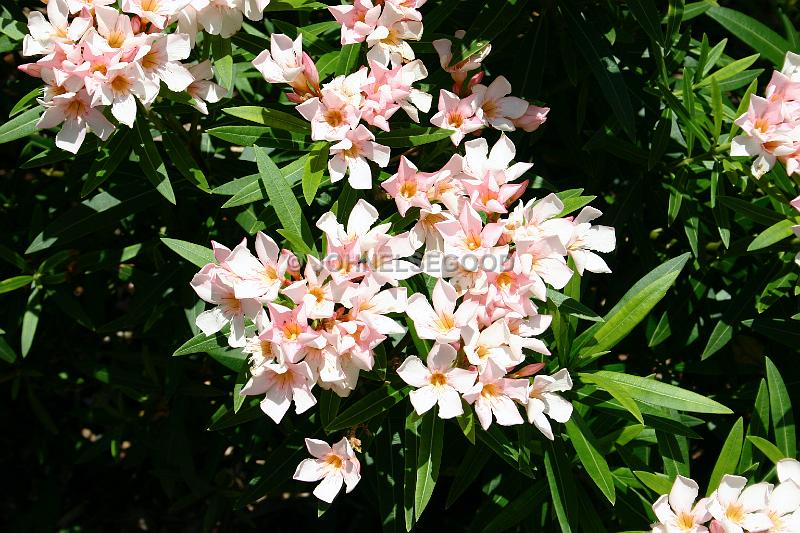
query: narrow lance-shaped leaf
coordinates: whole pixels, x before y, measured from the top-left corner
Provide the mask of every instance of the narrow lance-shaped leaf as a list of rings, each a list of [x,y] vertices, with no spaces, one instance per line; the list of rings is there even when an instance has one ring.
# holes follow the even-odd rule
[[[134,149],[139,157],[139,162],[143,172],[159,193],[171,203],[175,205],[176,199],[166,167],[159,153],[149,129],[145,117],[141,116],[134,124],[134,128],[137,142],[134,143]]]
[[[438,477],[443,446],[444,422],[438,415],[435,409],[431,409],[422,419],[419,431],[419,446],[417,460],[417,472],[414,504],[416,520],[419,520],[431,497]]]
[[[723,445],[722,449],[712,472],[708,485],[707,497],[718,487],[722,477],[726,474],[734,474],[739,461],[742,450],[744,433],[743,420],[740,416],[734,424]]]
[[[772,424],[775,437],[775,442],[777,446],[786,457],[794,457],[796,453],[796,431],[790,398],[782,377],[779,371],[770,358],[765,358],[767,380],[769,395]]]
[[[615,492],[613,478],[606,460],[598,450],[596,439],[577,412],[573,412],[572,418],[566,423],[565,428],[580,461],[591,478],[613,506],[615,502]]]

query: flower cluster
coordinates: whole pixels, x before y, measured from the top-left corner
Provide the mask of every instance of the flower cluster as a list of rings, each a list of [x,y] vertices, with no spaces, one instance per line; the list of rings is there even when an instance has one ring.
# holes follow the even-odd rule
[[[678,475],[668,496],[663,494],[652,506],[659,522],[652,526],[652,533],[707,533],[736,533],[751,532],[789,533],[800,531],[800,462],[793,459],[782,459],[777,464],[778,485],[762,482],[747,486],[746,477],[725,474],[716,490],[707,498],[703,498],[695,503],[699,490],[698,484],[693,480]]]
[[[577,272],[611,272],[597,252],[611,252],[615,246],[614,228],[590,224],[602,213],[588,206],[575,217],[559,217],[565,205],[553,194],[537,201],[521,202],[509,213],[508,207],[522,194],[528,182],[515,183],[532,164],[512,162],[516,152],[513,144],[503,133],[491,150],[483,137],[465,143],[465,156],[455,154],[442,169],[432,173],[419,172],[414,164],[402,156],[398,172],[381,185],[395,199],[399,212],[405,216],[411,207],[418,208],[418,221],[410,233],[414,247],[424,249],[422,270],[438,279],[432,293],[432,303],[419,293],[409,297],[407,310],[420,338],[436,342],[424,366],[418,357],[410,356],[397,371],[415,390],[410,398],[420,415],[438,403],[440,417],[447,418],[463,414],[459,393],[468,404],[472,404],[483,428],[488,428],[494,418],[501,426],[524,423],[516,404],[526,405],[528,419],[550,439],[554,436],[547,417],[562,423],[570,418],[572,406],[557,393],[571,389],[571,378],[565,369],[552,376],[536,376],[531,384],[528,377],[541,369],[542,365],[525,365],[524,348],[548,356],[550,352],[537,337],[549,327],[552,317],[539,314],[535,301],[547,301],[547,285],[561,290],[574,275],[566,260],[572,258]]]
[[[763,97],[751,95],[748,111],[734,122],[740,126],[744,134],[734,138],[731,144],[731,155],[756,157],[751,170],[754,177],[759,178],[771,169],[777,161],[782,161],[789,175],[800,173],[800,56],[791,52],[787,52],[782,70],[774,72]]]
[[[748,111],[734,122],[740,126],[744,134],[735,137],[731,143],[731,155],[756,157],[751,168],[752,175],[758,179],[773,168],[777,160],[783,164],[788,175],[800,174],[800,55],[787,51],[782,71],[774,71],[763,97],[751,95]],[[800,195],[790,202],[791,206],[800,211]],[[792,228],[796,236],[800,237],[800,225],[796,225]],[[800,266],[800,252],[794,260]]]
[[[20,70],[42,79],[46,85],[40,103],[46,108],[36,127],[44,129],[64,124],[56,137],[56,146],[76,154],[89,130],[105,141],[115,128],[102,112],[110,105],[111,115],[120,123],[132,127],[137,115],[137,100],[147,109],[159,94],[162,81],[172,92],[187,92],[200,112],[207,113],[206,102],[217,102],[226,95],[225,89],[211,81],[213,74],[209,60],[189,66],[181,63],[191,52],[190,36],[182,33],[168,33],[165,28],[175,16],[182,3],[171,0],[159,1],[125,0],[121,3],[125,14],[106,1],[50,0],[47,5],[47,16],[38,11],[31,11],[28,17],[29,35],[24,36],[23,51],[24,56],[44,55],[37,61],[19,66]]]
[[[380,167],[388,166],[391,149],[375,142],[375,136],[361,121],[386,131],[390,130],[389,119],[401,108],[415,122],[419,122],[418,111],[428,112],[431,104],[431,96],[411,86],[428,75],[422,61],[416,60],[404,64],[394,61],[401,56],[394,56],[390,63],[382,63],[383,58],[369,58],[369,67],[363,66],[353,74],[339,76],[320,86],[319,74],[313,61],[302,49],[302,34],[294,40],[283,34],[272,34],[270,50],[264,50],[252,63],[270,83],[290,84],[293,91],[287,97],[298,104],[297,111],[311,124],[312,140],[331,142],[329,171],[332,182],[336,182],[348,175],[349,184],[356,189],[370,189],[372,185],[372,173],[368,161],[373,161]],[[384,7],[385,12],[393,5],[387,2]],[[344,8],[355,6],[336,6]]]
[[[256,236],[254,256],[244,241],[231,250],[214,242],[217,264],[206,265],[193,279],[191,285],[202,299],[217,306],[197,316],[197,324],[206,335],[214,334],[230,323],[229,344],[250,354],[251,378],[241,391],[243,395],[266,395],[260,406],[276,423],[280,422],[293,401],[297,414],[304,412],[317,403],[311,391],[315,384],[346,397],[357,385],[359,373],[373,369],[375,348],[391,335],[404,333],[405,329],[386,315],[405,312],[407,301],[406,288],[396,286],[399,281],[415,274],[420,270],[401,258],[413,254],[408,233],[392,236],[387,235],[388,224],[373,225],[379,215],[374,207],[361,199],[352,210],[346,227],[338,223],[333,212],[323,214],[316,226],[327,234],[328,250],[324,262],[310,255],[301,274],[297,258],[288,250],[281,250],[271,238],[261,232]],[[257,334],[247,338],[244,320],[248,317],[258,328]]]
[[[480,83],[484,76],[483,70],[472,76],[464,86],[469,72],[480,67],[481,63],[490,52],[491,46],[487,45],[475,54],[451,66],[452,58],[452,42],[447,39],[438,39],[432,43],[439,55],[441,67],[451,74],[454,84],[451,91],[441,90],[438,103],[438,112],[431,119],[431,123],[442,128],[455,131],[450,137],[454,145],[459,145],[466,135],[485,127],[489,127],[503,131],[513,131],[518,128],[530,133],[537,129],[546,119],[549,108],[536,106],[519,97],[509,96],[512,90],[511,85],[504,76],[498,76],[487,86]],[[456,33],[456,38],[463,38],[464,31]]]

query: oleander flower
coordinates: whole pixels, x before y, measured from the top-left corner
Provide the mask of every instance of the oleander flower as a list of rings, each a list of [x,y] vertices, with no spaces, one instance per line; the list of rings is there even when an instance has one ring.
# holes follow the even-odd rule
[[[304,459],[298,466],[293,476],[295,480],[310,482],[323,480],[313,491],[314,496],[327,503],[331,503],[344,485],[347,493],[351,492],[360,480],[360,464],[350,443],[347,438],[343,438],[332,446],[321,440],[306,438],[305,443],[307,449],[314,459]]]

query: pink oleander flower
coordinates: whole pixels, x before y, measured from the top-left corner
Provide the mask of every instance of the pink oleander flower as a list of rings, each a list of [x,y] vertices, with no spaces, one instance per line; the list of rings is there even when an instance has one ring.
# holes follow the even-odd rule
[[[412,87],[414,83],[426,78],[428,74],[424,65],[419,59],[403,65],[396,64],[390,68],[375,62],[370,62],[370,82],[362,88],[366,98],[362,106],[362,118],[370,124],[378,127],[389,132],[388,120],[399,107],[415,122],[419,122],[418,110],[425,112],[430,110],[432,99],[431,95]]]
[[[390,148],[376,143],[374,135],[363,125],[359,125],[356,129],[348,131],[343,139],[330,147],[331,158],[328,165],[331,182],[336,182],[344,178],[345,174],[348,174],[348,181],[354,189],[372,189],[372,173],[367,159],[373,161],[382,168],[388,165],[390,157]]]
[[[402,63],[410,61],[415,58],[413,50],[406,40],[420,40],[424,26],[420,20],[409,20],[407,11],[400,8],[395,4],[390,2],[385,2],[380,15],[376,23],[375,29],[365,38],[368,46],[367,59],[385,66],[391,62]]]
[[[507,322],[500,318],[479,332],[475,329],[467,329],[464,338],[463,349],[469,362],[480,370],[484,369],[490,360],[503,368],[510,368],[522,362],[522,360],[515,358],[510,345],[510,333]]]
[[[515,145],[502,133],[500,138],[489,152],[488,142],[484,138],[474,139],[465,143],[466,154],[463,159],[463,172],[465,176],[462,181],[465,191],[469,196],[472,207],[480,211],[488,213],[507,213],[507,206],[520,196],[527,186],[527,181],[517,184],[509,183],[517,179],[533,166],[531,163],[516,163],[509,166],[516,154]]]
[[[707,510],[708,498],[703,498],[695,504],[699,489],[698,485],[694,480],[678,475],[673,484],[669,495],[662,495],[652,506],[653,510],[660,522],[653,525],[652,533],[705,533],[709,530],[703,525],[712,518]]]
[[[74,154],[78,152],[85,138],[88,128],[102,140],[107,140],[115,128],[103,115],[100,108],[92,107],[90,97],[84,89],[76,93],[69,92],[57,95],[47,102],[39,100],[46,109],[35,126],[39,129],[47,129],[63,124],[55,139],[56,146]]]
[[[260,301],[252,298],[240,299],[236,298],[231,281],[232,275],[222,267],[212,264],[204,266],[192,279],[191,286],[202,300],[214,304],[214,308],[205,311],[197,317],[196,324],[206,336],[210,336],[220,331],[225,325],[230,324],[231,328],[228,344],[232,347],[244,347],[247,342],[245,334],[245,316],[257,323],[265,313]]]
[[[778,478],[781,483],[785,482],[789,480],[793,481],[800,486],[800,462],[795,459],[788,458],[777,461],[776,468]]]
[[[314,378],[307,362],[291,363],[284,361],[276,363],[266,363],[259,367],[246,384],[241,388],[240,395],[244,396],[265,395],[259,406],[276,424],[281,422],[293,401],[295,405],[295,411],[298,415],[305,412],[316,404],[316,399],[310,390],[314,385]]]
[[[404,232],[394,236],[380,235],[375,245],[365,250],[361,260],[369,275],[382,284],[389,284],[396,287],[399,281],[407,279],[421,272],[420,268],[406,259],[414,254],[415,249],[411,241],[409,232]]]
[[[487,45],[474,54],[451,67],[450,64],[453,56],[452,51],[452,42],[448,39],[440,39],[432,41],[432,43],[440,59],[440,66],[451,75],[455,83],[456,93],[459,94],[461,86],[466,79],[469,72],[480,67],[482,62],[491,51],[491,45]],[[465,33],[462,29],[455,33],[456,38],[462,39]]]
[[[302,51],[302,33],[294,41],[289,37],[283,34],[272,34],[270,50],[264,50],[251,62],[267,81],[271,83],[285,83],[290,85],[300,98],[319,93],[319,76],[315,64],[308,54]]]
[[[520,129],[526,132],[532,132],[536,130],[546,121],[550,108],[537,106],[529,103],[526,110],[520,117],[511,120],[515,128]]]
[[[231,253],[226,259],[226,266],[235,276],[233,280],[234,291],[237,298],[255,298],[263,303],[275,301],[284,282],[289,257],[282,255],[280,249],[273,239],[261,232],[257,232],[255,243],[256,257],[252,254],[244,242],[235,247]]]
[[[444,252],[456,258],[461,266],[471,271],[484,270],[497,270],[501,268],[508,253],[508,246],[496,246],[502,234],[503,226],[498,223],[489,223],[484,225],[482,220],[476,211],[469,205],[465,203],[456,220],[450,220],[437,223],[435,227],[439,230],[444,240]]]
[[[407,211],[412,207],[431,210],[432,206],[428,198],[428,191],[433,185],[436,174],[419,172],[416,166],[404,156],[401,156],[397,173],[381,183],[382,188],[395,200],[400,215],[405,216]]]
[[[761,531],[768,530],[772,525],[772,521],[765,512],[768,501],[769,483],[758,483],[745,488],[747,481],[743,476],[725,475],[722,479],[719,486],[709,498],[708,511],[720,524],[726,533],[742,533],[746,531]]]
[[[99,6],[107,6],[111,4],[115,3],[114,0],[66,0],[69,7],[69,13],[74,14],[81,12],[85,8],[91,11],[92,10]]]
[[[50,54],[55,51],[57,43],[68,44],[77,43],[92,24],[92,17],[88,15],[74,18],[72,22],[69,21],[69,8],[66,0],[52,0],[46,5],[47,16],[36,10],[31,10],[28,14],[28,34],[24,37],[22,55],[26,56]]]
[[[415,250],[425,246],[426,252],[439,252],[443,250],[444,244],[444,240],[440,233],[436,227],[437,223],[453,219],[452,214],[442,210],[441,204],[434,204],[429,208],[420,208],[418,221],[409,233],[410,243]],[[428,271],[432,269],[424,268],[423,271]]]
[[[188,4],[190,0],[121,0],[121,8],[128,13],[132,13],[152,23],[156,29],[163,30],[173,16],[177,14],[180,10]]]
[[[447,90],[440,90],[438,105],[438,112],[431,119],[431,123],[440,128],[454,130],[450,138],[454,145],[459,145],[466,134],[473,132],[483,127],[483,112],[479,107],[476,95],[471,95],[462,99]]]
[[[332,447],[322,440],[306,438],[305,443],[309,453],[315,458],[303,460],[298,466],[292,479],[309,482],[322,481],[313,491],[314,496],[327,503],[331,503],[344,485],[347,493],[351,492],[360,480],[360,463],[356,456],[354,451],[347,438],[343,438]]]
[[[390,223],[380,224],[372,228],[379,215],[376,208],[363,199],[359,199],[349,215],[346,227],[338,221],[335,214],[329,211],[321,216],[316,223],[316,227],[325,233],[328,240],[328,247],[346,248],[358,245],[359,253],[372,248],[377,245],[378,241],[385,236],[391,225]]]
[[[188,69],[194,80],[185,90],[194,100],[193,106],[204,115],[208,115],[208,110],[207,103],[215,103],[227,96],[227,89],[210,80],[213,80],[213,72],[210,60],[205,60],[195,65],[189,66]]]
[[[195,11],[196,23],[208,33],[214,35],[219,35],[224,38],[228,38],[232,36],[241,29],[243,21],[243,13],[240,7],[241,3],[235,0],[198,0],[193,3]]]
[[[381,13],[381,5],[375,5],[369,0],[355,0],[353,4],[330,6],[327,8],[337,22],[341,23],[341,44],[344,45],[364,42],[368,36],[375,30]]]
[[[567,285],[573,274],[572,270],[567,266],[565,258],[567,251],[559,237],[551,236],[539,240],[521,241],[517,243],[516,253],[520,256],[522,262],[521,271],[532,279],[531,290],[536,298],[542,301],[546,301],[546,288],[543,283],[549,284],[554,288],[559,290]]]
[[[571,378],[567,369],[563,369],[551,376],[545,376],[541,375],[535,376],[528,395],[528,401],[526,406],[528,421],[533,424],[550,440],[554,440],[553,432],[548,418],[560,423],[565,423],[570,419],[573,409],[572,404],[557,393],[571,390],[573,385]]]
[[[520,317],[535,314],[536,308],[530,298],[535,294],[533,287],[539,281],[525,272],[525,263],[518,254],[513,254],[508,265],[500,272],[487,272],[485,296],[487,302],[491,302],[495,307],[500,308],[507,312],[517,313]]]
[[[99,51],[113,53],[120,51],[126,52],[146,44],[142,37],[135,34],[130,17],[114,8],[106,6],[97,6],[94,8],[96,28],[88,31],[86,37],[87,44]]]
[[[410,400],[416,412],[421,415],[430,410],[434,405],[438,405],[438,416],[443,419],[449,419],[463,414],[463,408],[459,393],[464,393],[471,389],[477,376],[477,372],[453,367],[457,354],[456,350],[448,344],[436,344],[429,353],[426,360],[427,366],[416,356],[408,356],[397,370],[398,375],[407,383],[416,389],[409,394]]]
[[[151,49],[141,58],[141,65],[146,76],[156,83],[163,81],[171,91],[178,92],[185,91],[190,84],[194,82],[194,78],[187,68],[179,61],[188,57],[191,51],[188,35],[180,34],[149,34],[146,39]]]
[[[792,480],[785,480],[774,488],[770,487],[766,509],[766,513],[773,524],[768,531],[770,533],[791,533],[800,531],[800,486]]]
[[[402,334],[406,331],[404,327],[385,315],[389,313],[402,313],[406,311],[407,305],[407,291],[405,287],[393,288],[385,290],[381,290],[382,285],[372,276],[366,276],[362,282],[357,285],[353,284],[344,289],[340,300],[344,306],[350,309],[349,318],[364,323],[372,330],[382,335]]]
[[[334,314],[335,299],[331,285],[328,281],[330,273],[318,259],[308,254],[303,279],[297,281],[284,288],[282,292],[287,296],[297,305],[303,304],[309,319],[322,319],[331,318]]]
[[[452,285],[446,281],[438,279],[432,293],[432,305],[423,294],[415,293],[409,297],[406,312],[413,322],[420,338],[434,340],[439,343],[450,343],[459,341],[461,337],[467,336],[467,330],[476,328],[475,318],[478,308],[478,303],[474,301],[463,301],[456,311],[456,292]]]
[[[504,131],[512,131],[516,128],[512,120],[521,118],[527,111],[528,103],[523,99],[509,95],[512,89],[511,85],[504,76],[498,76],[488,87],[477,83],[472,88],[472,94],[477,95],[478,104],[483,112],[483,117],[487,124],[493,128]]]
[[[269,340],[281,346],[284,360],[289,363],[296,363],[302,360],[309,348],[322,349],[325,344],[325,338],[309,326],[305,307],[301,304],[292,309],[273,303],[268,303],[267,307],[271,321],[270,325],[265,328],[264,337]]]
[[[323,86],[320,92],[321,96],[311,98],[297,105],[296,109],[305,119],[311,122],[313,140],[339,141],[345,138],[348,131],[356,129],[361,118],[360,108],[363,101],[361,87],[368,81],[366,69],[362,69],[347,76],[339,76]]]
[[[544,355],[551,355],[544,342],[536,337],[546,331],[552,322],[552,316],[536,314],[523,318],[518,318],[510,315],[507,317],[509,325],[510,334],[510,345],[515,355],[518,359],[524,358],[522,350],[528,349]]]
[[[465,401],[474,405],[475,412],[483,429],[488,430],[494,418],[498,424],[505,426],[520,424],[524,422],[515,402],[526,404],[529,384],[527,379],[513,379],[505,378],[506,370],[490,360],[479,375],[477,383],[463,395]]]
[[[784,119],[780,102],[770,102],[763,98],[753,95],[750,100],[750,106],[747,112],[737,119],[734,123],[740,126],[746,135],[741,135],[734,138],[731,144],[731,155],[756,157],[752,165],[751,171],[754,177],[759,178],[773,167],[778,157],[790,156],[797,151],[800,144],[800,132],[797,127],[787,124]]]
[[[615,249],[616,244],[614,227],[605,226],[594,226],[589,222],[602,215],[602,212],[594,208],[588,206],[583,208],[573,220],[574,228],[571,238],[566,244],[566,248],[575,265],[578,275],[583,275],[584,270],[595,273],[610,273],[611,271],[603,259],[593,252],[609,253]]]
[[[132,128],[136,117],[136,97],[145,105],[152,103],[159,90],[159,86],[147,78],[138,63],[117,63],[105,69],[105,73],[98,72],[84,79],[87,91],[92,95],[92,107],[111,105],[112,115],[120,122]]]

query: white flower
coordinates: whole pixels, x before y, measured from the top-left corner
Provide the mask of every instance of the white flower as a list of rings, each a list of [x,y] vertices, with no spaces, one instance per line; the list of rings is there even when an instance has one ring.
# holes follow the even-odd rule
[[[772,526],[772,522],[766,513],[770,485],[766,483],[759,483],[745,488],[747,481],[743,476],[725,475],[722,480],[718,489],[711,495],[708,510],[711,514],[721,525],[725,533],[742,533],[746,530],[751,531],[762,531],[767,530]]]
[[[571,403],[556,393],[571,390],[573,385],[571,378],[567,369],[563,369],[551,376],[536,376],[529,393],[529,397],[526,408],[529,422],[533,424],[550,440],[554,440],[553,432],[548,417],[557,422],[564,423],[570,419],[573,409]]]
[[[707,497],[702,499],[693,506],[698,494],[698,485],[694,480],[678,475],[675,480],[669,495],[662,495],[653,505],[653,510],[660,522],[653,526],[652,533],[704,533],[709,530],[702,524],[708,521],[711,517],[706,508],[708,501]]]

